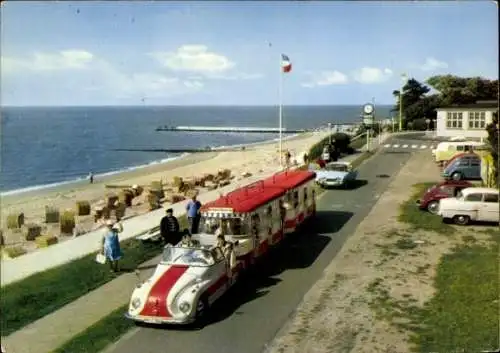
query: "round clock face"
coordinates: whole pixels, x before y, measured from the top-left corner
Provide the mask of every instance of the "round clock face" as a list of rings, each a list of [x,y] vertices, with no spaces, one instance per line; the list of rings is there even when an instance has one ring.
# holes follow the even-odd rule
[[[373,105],[369,104],[365,104],[367,105],[364,105],[363,109],[366,114],[368,114],[372,113],[374,109]]]

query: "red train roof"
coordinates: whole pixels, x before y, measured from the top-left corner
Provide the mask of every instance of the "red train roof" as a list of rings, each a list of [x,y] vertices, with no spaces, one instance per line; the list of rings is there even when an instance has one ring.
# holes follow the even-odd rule
[[[213,201],[206,204],[202,207],[201,211],[208,211],[215,208],[222,209],[231,209],[231,212],[238,213],[245,213],[253,211],[264,204],[285,194],[285,190],[278,187],[264,187],[263,181],[259,181],[249,185],[235,190]]]
[[[287,190],[292,189],[306,182],[315,178],[316,174],[315,172],[304,170],[289,170],[287,171],[279,172],[268,178],[263,180],[265,187],[276,187],[283,188]]]

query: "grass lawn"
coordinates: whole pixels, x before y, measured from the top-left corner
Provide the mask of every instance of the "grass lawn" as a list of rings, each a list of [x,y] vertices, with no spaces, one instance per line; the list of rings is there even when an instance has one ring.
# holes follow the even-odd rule
[[[418,322],[419,326],[412,338],[416,351],[423,353],[434,352],[479,352],[485,350],[494,351],[498,347],[500,330],[498,316],[500,292],[499,287],[499,273],[498,248],[500,244],[500,239],[498,235],[492,238],[491,246],[466,245],[458,247],[450,254],[444,255],[438,267],[435,282],[436,294],[425,306],[419,315]]]
[[[76,353],[99,352],[114,342],[116,342],[122,335],[135,326],[133,321],[127,319],[123,316],[127,309],[128,303],[114,311],[103,319],[88,328],[52,352],[50,353]]]
[[[426,189],[427,189],[436,183],[434,181],[429,183],[421,183],[413,185],[414,191],[411,197],[400,206],[399,221],[411,225],[412,229],[418,230],[433,231],[444,235],[448,235],[452,234],[456,231],[454,227],[443,222],[441,217],[419,209],[415,202],[417,199],[421,198]]]
[[[0,304],[2,312],[0,319],[0,327],[3,335],[7,335],[55,311],[85,294],[117,277],[108,271],[108,266],[103,266],[96,263],[95,258],[96,253],[94,253],[46,271],[35,274],[18,282],[7,285],[1,289]],[[163,247],[157,244],[145,243],[132,238],[121,243],[124,256],[121,264],[122,270],[133,270],[142,263],[161,253]],[[182,227],[186,227],[187,223],[185,216],[179,218]]]

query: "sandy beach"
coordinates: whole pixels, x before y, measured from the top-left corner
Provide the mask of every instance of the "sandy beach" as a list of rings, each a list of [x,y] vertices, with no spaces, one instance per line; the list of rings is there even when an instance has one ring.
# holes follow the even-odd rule
[[[42,226],[42,234],[58,236],[58,241],[64,241],[72,238],[67,236],[59,236],[59,224],[45,224],[45,207],[49,206],[61,210],[75,210],[77,201],[89,201],[93,208],[98,204],[103,202],[107,193],[118,190],[108,189],[104,185],[139,185],[146,188],[154,181],[162,180],[164,184],[171,184],[175,176],[187,179],[201,176],[208,173],[214,174],[223,169],[230,169],[234,177],[238,179],[246,172],[254,174],[272,169],[279,165],[278,148],[278,143],[274,141],[257,145],[250,145],[243,151],[196,153],[168,162],[99,178],[92,185],[87,181],[63,185],[57,187],[30,191],[20,194],[8,195],[1,197],[1,211],[2,229],[5,240],[5,245],[22,245],[28,252],[36,249],[34,242],[25,240],[22,232],[14,230],[7,230],[6,221],[8,215],[23,212],[25,219],[25,224],[34,223]],[[305,134],[291,138],[283,142],[283,148],[289,150],[292,155],[292,159],[308,149],[328,133],[318,132]],[[148,212],[148,204],[145,192],[141,196],[134,198],[132,207],[126,208],[126,217]],[[96,224],[91,215],[77,217],[77,229],[82,232],[88,231],[100,227],[100,223]]]

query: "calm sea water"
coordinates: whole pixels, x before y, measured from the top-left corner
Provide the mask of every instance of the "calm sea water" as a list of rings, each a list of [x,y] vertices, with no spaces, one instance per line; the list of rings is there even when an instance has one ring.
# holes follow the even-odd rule
[[[203,148],[207,146],[223,146],[252,143],[278,138],[273,134],[255,134],[158,132],[154,129],[161,125],[246,126],[261,127],[278,127],[278,107],[213,107],[56,107],[52,108],[30,107],[3,107],[1,114],[1,168],[0,191],[4,192],[76,180],[85,178],[91,170],[95,175],[119,171],[178,157],[178,155],[154,152],[120,152],[111,150],[118,148]],[[289,129],[313,128],[336,122],[358,122],[361,106],[284,106],[284,126]],[[390,106],[378,106],[377,113],[383,117],[389,116]]]

